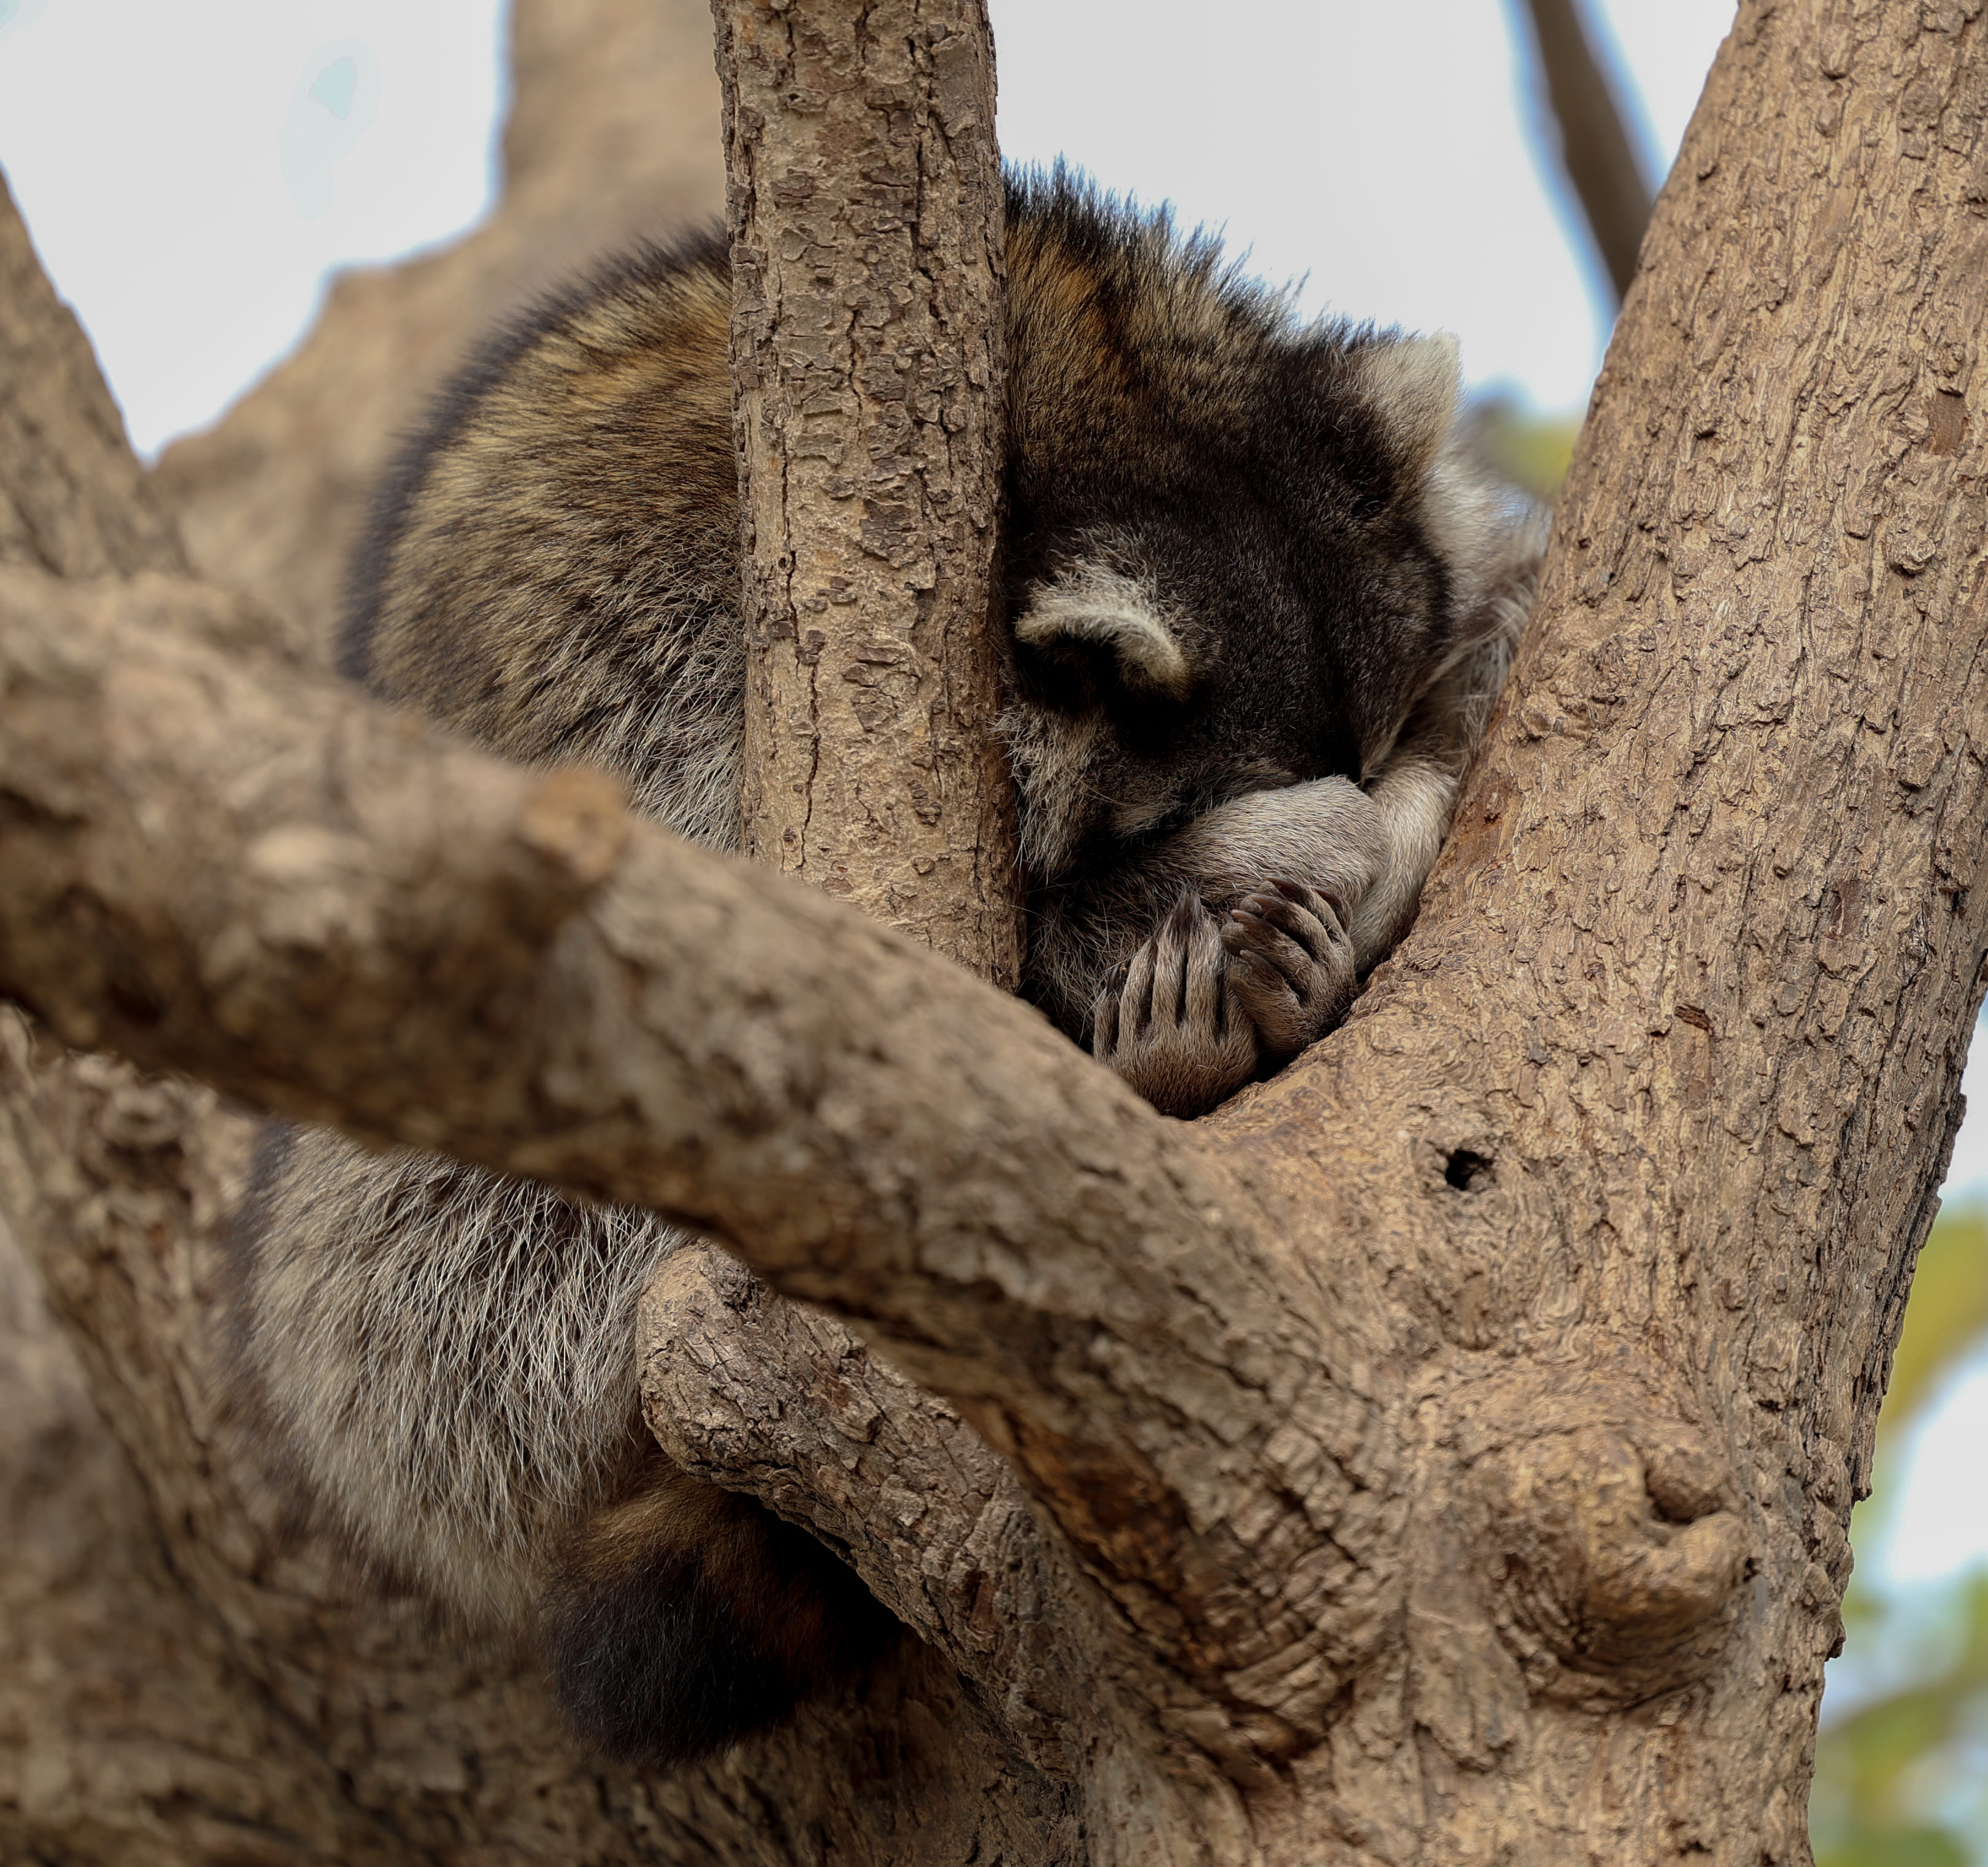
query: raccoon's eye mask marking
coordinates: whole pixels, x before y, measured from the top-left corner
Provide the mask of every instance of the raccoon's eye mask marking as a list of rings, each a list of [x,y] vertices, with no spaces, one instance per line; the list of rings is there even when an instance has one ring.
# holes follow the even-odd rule
[[[1114,651],[1121,676],[1128,686],[1183,699],[1192,687],[1195,670],[1149,587],[1138,580],[1104,566],[1080,562],[1073,573],[1057,579],[1037,594],[1014,625],[1017,641],[1040,648],[1063,641],[1094,644]]]

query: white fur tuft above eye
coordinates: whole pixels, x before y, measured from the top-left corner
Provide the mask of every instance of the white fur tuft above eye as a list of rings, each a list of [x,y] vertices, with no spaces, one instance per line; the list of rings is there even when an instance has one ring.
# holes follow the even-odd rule
[[[1043,647],[1060,640],[1088,642],[1111,649],[1115,654],[1121,676],[1128,685],[1183,696],[1192,684],[1193,670],[1148,588],[1134,578],[1101,567],[1084,564],[1037,592],[1016,624],[1016,638],[1032,646]]]
[[[1368,399],[1381,416],[1389,439],[1412,469],[1429,466],[1449,441],[1461,384],[1458,340],[1447,332],[1432,335],[1383,339],[1360,353],[1360,376]]]

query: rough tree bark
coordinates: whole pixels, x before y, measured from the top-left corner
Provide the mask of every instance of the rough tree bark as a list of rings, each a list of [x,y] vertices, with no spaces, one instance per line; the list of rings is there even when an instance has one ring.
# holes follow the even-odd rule
[[[1988,793],[1988,542],[1978,340],[1988,285],[1988,60],[1976,3],[1909,8],[1749,0],[1664,194],[1561,509],[1539,614],[1414,935],[1334,1037],[1200,1124],[1158,1118],[1009,1000],[837,903],[670,843],[588,780],[513,773],[242,648],[244,607],[140,554],[128,485],[76,465],[79,520],[0,580],[0,985],[66,1038],[199,1074],[241,1097],[653,1205],[708,1226],[770,1284],[850,1318],[897,1375],[806,1311],[773,1307],[727,1257],[686,1257],[654,1300],[646,1385],[680,1453],[833,1534],[924,1638],[871,1686],[705,1768],[661,1782],[590,1776],[557,1749],[526,1664],[422,1637],[405,1605],[347,1602],[319,1551],[285,1544],[272,1497],[214,1419],[199,1299],[232,1172],[209,1093],[7,1034],[0,1183],[146,1488],[149,1589],[214,1735],[103,1800],[158,1858],[1322,1862],[1801,1861],[1807,1753],[1885,1361],[1956,1120],[1960,1058],[1988,961],[1988,893],[1975,886]],[[113,1859],[86,1795],[61,1806],[15,1787],[0,1816],[56,1859]],[[5,367],[76,367],[49,306]],[[0,462],[0,484],[78,458],[59,431]]]
[[[745,851],[826,889],[1011,989],[1020,972],[1012,789],[988,722],[999,701],[992,550],[1000,483],[1002,194],[995,140],[992,49],[983,5],[806,0],[779,8],[714,0],[723,78],[734,293],[733,366],[744,533],[749,670],[742,817]]]

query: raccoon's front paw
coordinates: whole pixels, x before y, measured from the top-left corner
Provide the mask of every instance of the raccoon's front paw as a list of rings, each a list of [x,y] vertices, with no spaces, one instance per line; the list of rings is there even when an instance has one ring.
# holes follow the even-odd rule
[[[1355,957],[1347,931],[1348,910],[1342,898],[1277,878],[1263,891],[1246,896],[1230,912],[1219,935],[1229,959],[1229,982],[1231,995],[1251,1020],[1267,1055],[1280,1058],[1293,1056],[1340,1022],[1352,999],[1357,984]]]
[[[1230,964],[1217,923],[1195,895],[1186,892],[1153,936],[1134,954],[1121,980],[1101,993],[1094,1009],[1093,1052],[1161,1112],[1186,1118],[1205,1112],[1255,1075],[1257,1058],[1257,1034],[1229,989]]]

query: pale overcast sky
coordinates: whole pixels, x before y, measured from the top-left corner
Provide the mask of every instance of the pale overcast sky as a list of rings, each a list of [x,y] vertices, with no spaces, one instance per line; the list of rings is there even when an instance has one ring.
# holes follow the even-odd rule
[[[0,154],[47,266],[86,323],[141,450],[208,420],[289,344],[307,322],[329,267],[389,257],[460,231],[486,204],[500,89],[499,0],[0,0]],[[1506,383],[1546,408],[1577,407],[1598,366],[1601,328],[1586,270],[1528,139],[1504,0],[1422,0],[1413,8],[1358,0],[1272,0],[1216,10],[1199,0],[995,0],[1003,148],[1025,161],[1067,154],[1114,189],[1175,203],[1183,220],[1220,225],[1266,276],[1308,278],[1307,303],[1385,323],[1456,330],[1473,383]],[[1652,171],[1666,167],[1733,10],[1732,0],[1611,0],[1601,10],[1625,64]]]
[[[0,155],[47,267],[86,326],[141,450],[210,421],[288,347],[306,326],[330,268],[389,258],[459,232],[487,207],[502,95],[500,0],[0,0]],[[1219,225],[1266,276],[1307,278],[1305,303],[1381,322],[1457,332],[1472,384],[1507,388],[1546,410],[1578,408],[1598,367],[1604,333],[1585,249],[1528,136],[1523,72],[1505,0],[1260,0],[1216,8],[1198,0],[990,0],[999,60],[1000,140],[1011,157],[1044,163],[1064,153],[1114,190],[1175,203],[1182,220]],[[1732,0],[1600,0],[1599,11],[1654,177],[1667,169],[1734,8]],[[1950,1567],[1988,1545],[1980,1488],[1927,1482],[1906,1501],[1918,1566]],[[1979,1445],[1988,1432],[1988,1368],[1960,1387],[1927,1443]],[[1988,1199],[1988,1119],[1978,1115],[1963,1133],[1948,1194]],[[1988,1107],[1988,1057],[1969,1070],[1976,1108]]]

